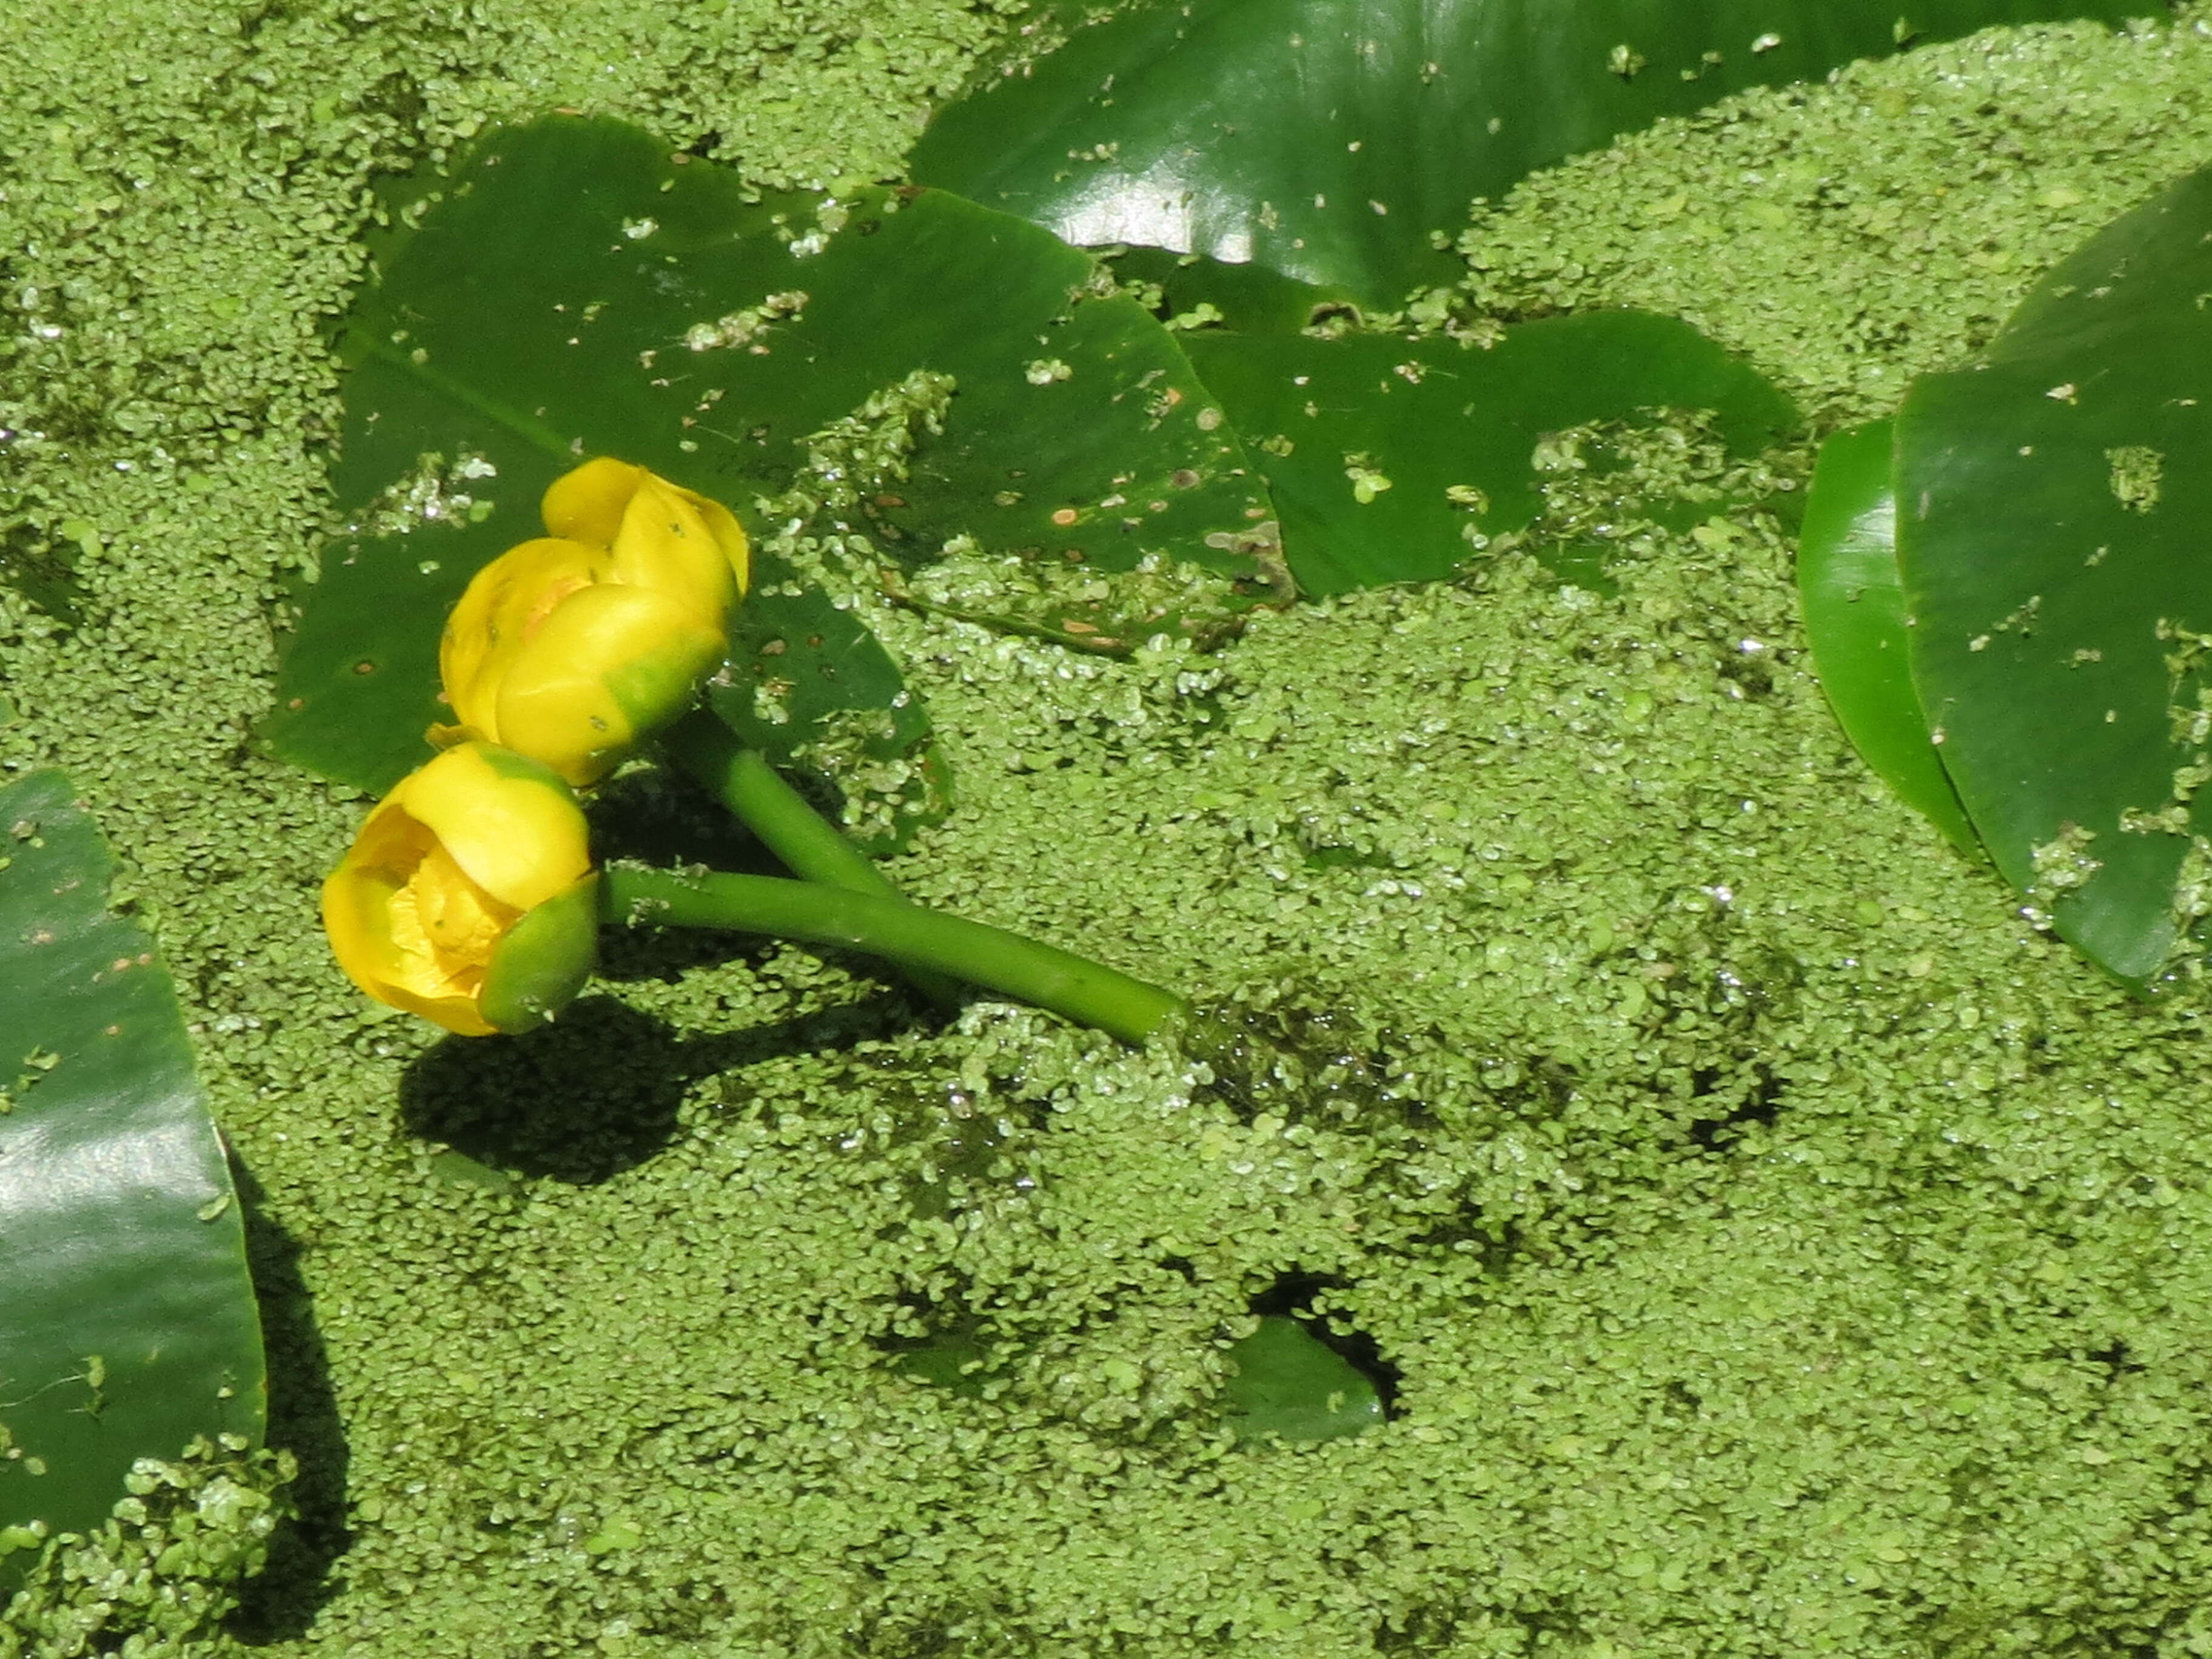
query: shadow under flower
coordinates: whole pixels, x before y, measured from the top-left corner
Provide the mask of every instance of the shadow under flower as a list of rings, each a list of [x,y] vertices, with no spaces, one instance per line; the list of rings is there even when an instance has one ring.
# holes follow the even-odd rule
[[[689,1037],[605,994],[581,998],[544,1030],[514,1039],[450,1038],[409,1066],[400,1085],[401,1121],[409,1133],[447,1146],[489,1170],[580,1186],[594,1185],[645,1162],[678,1139],[686,1092],[700,1079],[788,1054],[844,1046],[893,1031],[915,1018],[914,1003],[902,991],[889,987],[865,1001],[724,1033]]]

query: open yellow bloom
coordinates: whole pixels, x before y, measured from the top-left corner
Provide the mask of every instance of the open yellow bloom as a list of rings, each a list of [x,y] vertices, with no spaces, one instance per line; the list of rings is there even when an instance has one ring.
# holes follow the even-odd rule
[[[750,548],[729,509],[629,464],[601,457],[573,470],[549,487],[541,507],[550,536],[521,544],[478,571],[449,617],[441,647],[441,678],[459,725],[432,734],[481,738],[543,761],[580,787],[603,778],[636,742],[683,712],[727,647],[727,620],[747,586]]]
[[[597,877],[591,866],[585,819],[570,789],[548,767],[520,755],[478,741],[446,750],[404,780],[373,811],[347,854],[323,885],[322,919],[337,958],[350,979],[370,996],[469,1036],[524,1031],[549,1020],[583,988],[597,959]]]

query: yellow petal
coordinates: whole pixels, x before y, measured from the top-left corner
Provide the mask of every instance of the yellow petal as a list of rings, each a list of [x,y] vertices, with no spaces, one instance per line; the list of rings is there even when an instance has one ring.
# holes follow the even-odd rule
[[[474,998],[463,996],[423,997],[401,987],[392,986],[370,993],[380,1001],[428,1019],[454,1034],[467,1036],[487,1036],[499,1034],[499,1029],[484,1018]]]
[[[461,1035],[488,1036],[495,1030],[477,1007],[474,985],[464,987],[436,960],[419,924],[419,904],[412,885],[437,850],[433,835],[390,797],[365,822],[353,848],[323,884],[323,922],[340,967],[358,988],[374,999],[418,1014]]]
[[[750,588],[750,552],[748,538],[733,514],[720,501],[684,491],[701,513],[734,576],[738,595],[741,598]]]
[[[404,884],[432,840],[428,832],[388,799],[372,811],[344,858],[324,883],[321,897],[324,925],[340,966],[358,987],[375,996],[405,971],[391,927],[389,899]]]
[[[546,489],[540,509],[550,535],[579,541],[604,550],[613,543],[630,499],[642,482],[653,476],[644,468],[603,456],[588,460],[557,479]]]
[[[750,542],[736,518],[725,505],[678,485],[642,467],[602,456],[586,462],[554,482],[544,496],[541,509],[550,535],[607,549],[614,544],[633,498],[648,482],[690,505],[704,522],[732,574],[739,596],[748,590],[750,580]]]
[[[492,898],[518,912],[526,910],[580,879],[590,868],[587,828],[573,793],[555,773],[538,762],[487,743],[473,743],[444,751],[404,781],[392,797],[450,853],[456,867]]]
[[[611,562],[608,555],[574,540],[548,538],[525,541],[479,569],[450,615],[441,641],[440,666],[444,690],[459,726],[472,728],[491,742],[501,740],[495,722],[496,687],[517,651],[531,639],[553,609],[570,594],[606,577]]]
[[[522,912],[495,899],[466,874],[448,848],[440,844],[428,851],[404,891],[395,896],[393,933],[404,946],[410,973],[399,982],[425,997],[475,994],[501,939]]]
[[[721,629],[739,593],[736,573],[720,540],[702,509],[703,499],[648,474],[633,495],[612,546],[611,580],[668,594]]]
[[[607,584],[575,592],[555,611],[506,673],[498,691],[497,720],[506,744],[544,763],[579,787],[604,777],[635,742],[689,708],[701,679],[723,659],[727,641],[721,630],[670,596],[643,588]]]

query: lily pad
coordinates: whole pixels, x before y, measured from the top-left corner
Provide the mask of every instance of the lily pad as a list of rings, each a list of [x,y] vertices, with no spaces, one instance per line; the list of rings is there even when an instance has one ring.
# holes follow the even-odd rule
[[[2122,979],[2142,984],[2160,975],[2212,904],[2212,169],[2193,174],[2108,228],[2039,284],[1974,366],[1915,381],[1897,422],[1898,548],[1911,631],[1911,671],[1952,781],[1998,867],[2059,933]]]
[[[929,718],[919,699],[908,696],[898,668],[874,635],[850,611],[837,607],[821,589],[792,581],[782,561],[769,555],[756,568],[757,589],[734,621],[730,659],[708,686],[706,705],[748,746],[779,766],[801,765],[839,781],[844,827],[855,843],[878,856],[902,849],[915,830],[942,817],[949,805],[949,784],[929,743]]]
[[[1837,434],[1821,447],[1808,494],[1797,562],[1798,581],[1808,641],[1821,684],[1844,729],[1869,765],[1909,805],[1929,818],[1960,850],[1978,855],[1981,847],[1942,763],[1911,677],[1902,586],[1896,556],[1892,422],[1881,422]]]
[[[1539,320],[1511,328],[1489,349],[1441,337],[1366,334],[1328,340],[1304,335],[1193,331],[1187,348],[1263,465],[1280,517],[1285,556],[1302,592],[1321,595],[1379,583],[1445,578],[1491,537],[1526,526],[1543,503],[1534,450],[1546,434],[1658,407],[1716,410],[1718,432],[1737,453],[1755,453],[1798,421],[1790,400],[1752,369],[1681,321],[1620,310]]]
[[[585,454],[618,454],[751,514],[756,502],[803,483],[823,506],[824,527],[866,530],[886,556],[913,565],[933,559],[948,542],[1121,571],[1155,551],[1237,574],[1249,563],[1208,542],[1269,515],[1259,480],[1172,334],[1112,286],[1094,260],[1028,223],[937,191],[866,190],[848,197],[760,196],[730,171],[692,161],[635,128],[609,121],[557,118],[487,136],[433,188],[416,180],[342,335],[347,422],[332,487],[353,527],[328,548],[283,665],[268,736],[279,754],[363,788],[382,788],[424,757],[421,731],[437,718],[434,648],[445,611],[483,562],[539,531],[536,506],[545,484]],[[883,408],[882,395],[925,370],[951,388],[936,407]],[[827,453],[900,481],[855,493],[848,477],[806,474]]]
[[[137,1459],[176,1460],[198,1437],[260,1436],[265,1412],[264,1359],[240,1213],[220,1138],[205,1107],[173,988],[150,939],[105,905],[114,861],[63,775],[46,770],[0,789],[0,1231],[8,1242],[8,1270],[0,1281],[0,1590],[16,1583],[44,1534],[89,1529],[106,1519]]]
[[[1686,113],[1745,88],[1822,78],[1830,70],[1916,39],[1948,39],[1988,26],[2087,16],[2117,23],[2142,6],[2125,0],[1152,0],[1077,30],[1055,52],[1014,73],[1010,64],[939,113],[910,158],[914,178],[1030,218],[1074,244],[1138,243],[1260,265],[1386,304],[1417,285],[1452,283],[1460,266],[1430,235],[1462,226],[1473,198],[1500,195],[1524,175],[1667,116]]]
[[[1289,1441],[1317,1441],[1359,1433],[1382,1420],[1382,1402],[1372,1382],[1349,1362],[1316,1337],[1301,1321],[1285,1315],[1262,1316],[1258,1329],[1233,1346],[1230,1352],[1238,1369],[1224,1389],[1231,1425],[1240,1439],[1255,1440],[1273,1436]]]
[[[1141,246],[1130,246],[1108,255],[1111,270],[1125,287],[1146,294],[1158,289],[1156,307],[1172,330],[1200,329],[1216,324],[1246,333],[1296,333],[1329,314],[1358,311],[1358,297],[1347,289],[1305,283],[1256,263],[1231,264],[1206,256]]]

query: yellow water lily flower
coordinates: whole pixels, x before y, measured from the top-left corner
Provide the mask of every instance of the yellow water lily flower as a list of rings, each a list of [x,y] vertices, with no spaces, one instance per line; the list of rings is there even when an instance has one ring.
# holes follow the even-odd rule
[[[541,508],[550,536],[521,544],[478,571],[449,617],[441,647],[441,675],[458,724],[433,731],[434,740],[481,738],[541,760],[579,787],[602,779],[638,741],[687,709],[701,680],[726,653],[728,619],[749,581],[749,546],[729,509],[629,463],[599,457],[568,472],[548,488]]]
[[[473,742],[447,750],[405,778],[371,812],[351,848],[322,887],[322,919],[336,957],[349,977],[368,995],[468,1036],[525,1031],[550,1019],[582,988],[596,963],[597,888],[582,812],[567,784],[546,765],[490,744]]]
[[[553,482],[541,501],[541,514],[549,535],[613,551],[622,572],[614,580],[662,586],[672,580],[678,564],[690,572],[706,600],[733,584],[735,592],[720,602],[726,607],[749,586],[749,543],[729,508],[635,465],[601,456],[584,463]]]

